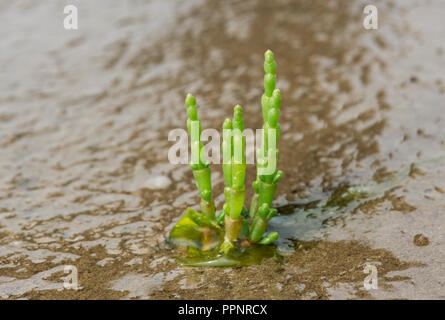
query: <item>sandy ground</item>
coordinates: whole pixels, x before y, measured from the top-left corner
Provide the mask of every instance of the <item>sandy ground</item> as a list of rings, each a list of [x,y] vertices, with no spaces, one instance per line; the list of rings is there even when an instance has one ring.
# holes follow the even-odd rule
[[[79,7],[79,31],[63,29],[63,1],[0,1],[0,298],[63,298],[263,299],[355,299],[360,298],[445,299],[445,75],[445,27],[443,20],[445,5],[442,1],[374,1],[379,10],[379,30],[363,29],[363,1],[181,1],[69,1]],[[236,103],[244,105],[246,128],[261,128],[260,106],[263,52],[269,48],[276,52],[278,85],[282,93],[280,152],[279,167],[286,173],[279,186],[275,205],[281,214],[271,222],[271,229],[279,230],[278,256],[245,268],[182,268],[166,243],[166,235],[186,207],[200,203],[189,166],[168,163],[168,131],[185,127],[185,93],[195,93],[204,128],[219,128]],[[222,173],[218,165],[211,168],[217,207],[224,202]],[[80,290],[63,289],[65,265],[77,267]],[[364,286],[366,264],[376,266],[379,288],[367,290]],[[248,185],[254,180],[254,166],[248,166]]]

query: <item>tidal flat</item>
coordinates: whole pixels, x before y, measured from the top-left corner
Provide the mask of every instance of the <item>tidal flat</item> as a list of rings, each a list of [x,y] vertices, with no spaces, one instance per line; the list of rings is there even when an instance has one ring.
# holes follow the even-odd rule
[[[79,7],[79,30],[63,29],[63,8],[59,1],[0,1],[1,40],[0,71],[0,299],[445,299],[445,26],[442,21],[445,4],[441,0],[418,1],[410,0],[374,1],[380,13],[378,30],[363,29],[364,1],[343,0],[273,1],[221,1],[191,0],[179,3],[167,1],[72,1]],[[173,144],[167,137],[171,129],[186,128],[185,94],[192,91],[197,98],[201,120],[206,128],[219,128],[236,103],[244,106],[245,128],[261,128],[260,101],[262,92],[264,50],[273,49],[277,63],[277,83],[282,95],[278,168],[285,173],[276,193],[274,205],[280,214],[269,223],[280,235],[274,252],[260,263],[243,267],[215,268],[182,266],[167,241],[167,235],[187,207],[198,208],[199,198],[190,166],[169,164],[168,151]],[[215,202],[219,210],[224,202],[224,183],[220,165],[211,165]],[[78,290],[64,289],[63,280],[67,264],[78,269]],[[376,266],[378,288],[366,289],[366,265]],[[247,165],[246,187],[255,180],[255,166]],[[246,201],[253,195],[247,187]]]

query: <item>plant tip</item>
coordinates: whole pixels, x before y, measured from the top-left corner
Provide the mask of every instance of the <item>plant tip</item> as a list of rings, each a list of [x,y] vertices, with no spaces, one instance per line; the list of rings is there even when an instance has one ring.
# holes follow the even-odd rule
[[[196,100],[194,96],[192,94],[188,93],[185,100],[186,105],[194,105],[196,104]]]
[[[232,123],[231,119],[227,118],[226,118],[223,124],[223,129],[232,129]]]

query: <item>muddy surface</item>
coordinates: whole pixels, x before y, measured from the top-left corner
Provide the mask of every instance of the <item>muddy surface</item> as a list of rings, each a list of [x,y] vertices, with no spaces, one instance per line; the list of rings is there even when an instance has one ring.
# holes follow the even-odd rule
[[[189,1],[179,4],[168,1],[70,1],[79,7],[79,31],[63,29],[63,1],[0,1],[0,149],[0,298],[77,299],[205,298],[218,299],[355,299],[360,298],[445,299],[445,71],[445,26],[442,21],[445,4],[440,1],[375,1],[379,11],[379,30],[365,30],[362,25],[364,3],[357,1]],[[275,204],[280,213],[270,226],[281,233],[277,255],[257,265],[241,268],[202,268],[182,267],[166,243],[166,236],[187,206],[197,207],[199,198],[189,166],[168,163],[169,130],[185,127],[185,93],[194,92],[204,128],[219,128],[237,102],[244,106],[246,128],[261,128],[260,99],[262,93],[263,53],[268,48],[274,51],[277,62],[278,86],[282,93],[280,152],[279,167],[286,173],[278,188]],[[224,202],[221,167],[212,165],[212,178],[217,207]],[[78,268],[79,291],[62,288],[66,264]],[[365,289],[366,265],[372,264],[377,269],[378,289]],[[248,186],[254,180],[254,166],[248,166]],[[253,192],[248,187],[247,200]]]

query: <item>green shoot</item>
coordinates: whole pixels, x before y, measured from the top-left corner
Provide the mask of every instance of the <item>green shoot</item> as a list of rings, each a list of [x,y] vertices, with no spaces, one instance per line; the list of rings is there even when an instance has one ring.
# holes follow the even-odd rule
[[[196,101],[192,95],[188,94],[185,101],[187,108],[187,126],[191,141],[191,147],[192,159],[190,164],[201,199],[201,212],[188,208],[180,220],[169,234],[173,243],[185,243],[189,248],[199,241],[200,245],[187,252],[212,251],[219,244],[219,254],[229,254],[232,249],[236,248],[237,240],[242,246],[269,245],[278,239],[278,232],[271,232],[266,235],[268,223],[277,213],[276,209],[271,208],[278,182],[284,174],[277,169],[278,155],[278,150],[277,146],[280,129],[278,121],[281,102],[281,92],[275,88],[276,82],[276,64],[273,53],[269,50],[265,52],[264,72],[264,93],[261,99],[263,122],[263,131],[261,148],[257,149],[257,177],[253,185],[254,193],[249,210],[244,207],[246,166],[243,110],[239,104],[234,107],[233,119],[226,119],[223,124],[223,139],[222,143],[225,204],[217,217],[215,215],[215,207],[212,197],[211,172],[203,151],[203,144],[201,140],[201,122],[198,116]]]
[[[190,165],[192,169],[201,198],[201,207],[202,213],[213,219],[215,218],[215,206],[212,198],[211,175],[210,169],[208,163],[205,161],[203,149],[203,144],[201,140],[201,122],[198,116],[195,98],[190,94],[188,94],[185,101],[187,108],[187,113],[188,117],[187,122],[187,126],[191,140],[191,144],[192,160]]]
[[[244,125],[242,107],[238,104],[234,109],[233,121],[226,119],[223,124],[223,141],[222,145],[223,155],[223,170],[226,186],[224,191],[226,202],[224,213],[225,215],[225,238],[222,247],[222,251],[226,253],[234,246],[233,242],[237,239],[241,229],[243,220],[241,214],[243,209],[245,193],[245,188],[244,183],[246,167],[245,148],[245,139],[243,135]]]
[[[282,177],[282,171],[277,171],[277,167],[278,153],[277,144],[280,128],[278,122],[280,103],[281,105],[281,94],[279,90],[275,88],[276,80],[276,64],[272,51],[268,50],[265,54],[264,71],[265,71],[264,82],[264,93],[261,100],[263,117],[264,122],[263,127],[262,146],[257,152],[257,179],[253,185],[255,193],[252,199],[249,215],[254,222],[258,221],[260,210],[257,208],[262,208],[265,204],[270,208],[276,191],[277,183]],[[268,219],[261,219],[261,228],[254,223],[251,230],[250,240],[255,243],[261,241],[261,237],[259,237],[259,233],[266,231]]]

